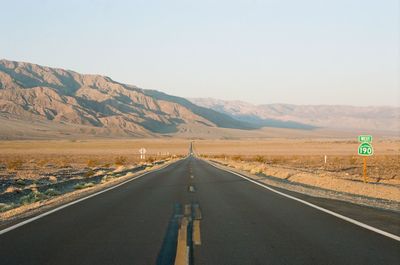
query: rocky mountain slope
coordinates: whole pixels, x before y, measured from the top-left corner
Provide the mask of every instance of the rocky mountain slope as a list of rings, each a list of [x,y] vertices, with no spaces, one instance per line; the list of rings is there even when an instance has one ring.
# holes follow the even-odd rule
[[[189,99],[195,104],[227,114],[239,120],[245,120],[256,126],[260,126],[304,128],[311,126],[340,129],[348,129],[364,131],[373,130],[396,132],[400,132],[400,107],[396,107],[374,106],[366,107],[331,105],[319,105],[315,106],[311,105],[273,104],[259,105],[255,105],[240,101],[227,101],[208,98],[199,98],[195,99]]]
[[[22,128],[21,124],[35,125],[35,130],[40,130],[41,125],[45,125],[47,131],[53,131],[56,124],[59,128],[59,132],[66,129],[90,134],[140,136],[157,136],[161,134],[169,134],[178,132],[180,125],[199,125],[207,127],[218,127],[240,129],[251,129],[255,127],[245,122],[236,120],[228,115],[217,112],[213,110],[198,106],[183,98],[175,97],[156,91],[144,90],[134,86],[119,83],[106,76],[80,74],[73,71],[52,68],[29,63],[0,60],[0,118],[4,125],[6,121],[10,131],[14,128]],[[3,131],[7,128],[3,125]]]

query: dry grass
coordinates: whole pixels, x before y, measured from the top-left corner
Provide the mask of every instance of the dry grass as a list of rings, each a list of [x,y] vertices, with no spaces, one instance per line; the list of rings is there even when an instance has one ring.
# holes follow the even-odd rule
[[[9,160],[6,164],[7,164],[7,169],[11,171],[13,171],[21,169],[24,163],[24,161],[23,160],[19,158],[17,158]]]
[[[27,153],[34,155],[35,154],[66,155],[68,159],[68,155],[94,154],[93,155],[107,154],[116,156],[120,155],[129,156],[139,156],[138,150],[143,147],[146,148],[148,155],[153,156],[167,153],[179,155],[186,154],[189,146],[189,140],[168,139],[154,139],[132,140],[123,140],[118,139],[114,140],[55,140],[45,141],[37,140],[15,141],[0,141],[0,150],[7,154],[19,155]]]
[[[49,176],[49,181],[53,183],[56,183],[57,181],[57,177],[53,176]]]
[[[374,197],[400,201],[400,165],[399,161],[400,147],[400,140],[374,139],[375,155],[367,158],[367,175],[370,183],[383,183],[388,185],[372,185],[363,183],[363,158],[357,155],[358,142],[346,140],[313,140],[276,139],[261,141],[209,141],[195,141],[195,151],[203,157],[216,160],[237,169],[242,170],[254,175],[261,173],[290,181],[333,190]],[[326,154],[328,163],[323,160]]]
[[[298,155],[292,156],[259,156],[239,156],[215,155],[203,155],[204,157],[212,159],[218,159],[221,161],[226,161],[230,163],[235,162],[241,164],[245,167],[247,165],[256,166],[261,165],[264,167],[269,167],[291,169],[312,173],[332,173],[336,174],[338,178],[342,178],[358,180],[362,179],[363,171],[363,161],[362,157],[356,156],[334,156],[328,157],[327,163],[325,165],[323,156],[307,155],[302,156]],[[367,174],[370,181],[377,182],[382,182],[396,184],[400,184],[400,170],[399,155],[375,155],[375,156],[367,158]]]
[[[246,156],[291,156],[300,155],[298,156],[312,155],[321,156],[326,155],[330,156],[357,155],[357,148],[359,144],[356,139],[357,135],[355,135],[354,140],[332,139],[280,139],[258,140],[195,140],[195,151],[199,154],[209,155]],[[383,139],[375,138],[373,144],[375,153],[379,155],[399,155],[400,151],[400,139]]]
[[[87,162],[87,166],[90,167],[95,167],[99,164],[98,161],[97,161],[93,159],[89,159]]]
[[[13,186],[9,186],[5,191],[5,193],[11,193],[17,191],[18,191],[21,189]]]
[[[142,162],[138,150],[143,147],[147,149],[146,162],[162,159],[174,155],[181,156],[187,153],[190,141],[170,139],[166,140],[155,139],[135,140],[119,140],[57,140],[45,141],[39,140],[35,141],[31,140],[23,141],[0,141],[0,175],[7,176],[11,178],[34,179],[43,174],[47,173],[51,173],[58,170],[71,168],[76,169],[103,167],[107,168],[112,166],[133,165]]]
[[[120,156],[116,157],[115,161],[115,165],[117,166],[121,166],[126,164],[127,160],[127,158],[123,156]]]
[[[196,152],[204,157],[241,162],[254,162],[268,165],[301,170],[308,172],[334,172],[343,177],[350,178],[359,178],[362,173],[363,158],[357,155],[357,148],[359,144],[357,141],[339,140],[285,140],[250,141],[196,141],[195,148]],[[390,181],[400,184],[400,165],[399,161],[400,147],[400,140],[378,140],[373,144],[375,151],[375,155],[367,158],[368,176],[374,181]],[[324,160],[325,154],[327,157],[327,164]]]
[[[313,170],[305,171],[300,168],[292,168],[256,162],[244,161],[238,162],[238,161],[219,159],[215,159],[218,161],[233,168],[252,174],[252,176],[250,177],[263,181],[268,179],[258,177],[257,174],[263,174],[267,176],[272,176],[276,178],[284,179],[292,183],[299,183],[330,190],[354,194],[370,197],[390,200],[400,202],[400,182],[396,179],[382,180],[378,183],[384,183],[387,185],[370,185],[377,182],[376,179],[369,177],[369,182],[363,184],[361,175],[352,175],[345,173],[320,170]]]

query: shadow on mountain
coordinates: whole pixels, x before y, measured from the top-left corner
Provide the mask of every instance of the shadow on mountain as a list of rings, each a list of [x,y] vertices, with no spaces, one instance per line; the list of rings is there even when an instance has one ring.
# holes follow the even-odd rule
[[[164,134],[175,133],[178,131],[178,127],[177,129],[178,124],[184,123],[184,121],[178,119],[174,119],[170,120],[171,124],[166,124],[166,123],[151,119],[146,119],[145,121],[141,122],[140,121],[140,125],[144,127],[146,129],[154,133]]]
[[[63,95],[67,95],[72,96],[80,87],[80,85],[69,72],[66,72],[67,77],[56,72],[51,72],[60,82],[62,84],[49,83],[44,81],[42,76],[41,76],[32,69],[32,65],[28,64],[25,68],[26,72],[32,75],[32,77],[15,71],[11,69],[4,67],[4,65],[0,64],[0,70],[6,73],[16,81],[20,85],[24,88],[42,87],[49,87],[55,89]]]
[[[87,112],[94,116],[99,116],[101,117],[114,115],[115,113],[111,110],[110,110],[108,105],[103,102],[100,102],[80,97],[76,97],[76,99],[79,105],[86,109]]]
[[[307,124],[300,123],[292,121],[285,121],[273,119],[262,119],[256,116],[252,115],[242,115],[238,116],[234,117],[239,120],[243,120],[254,125],[260,128],[262,127],[266,127],[281,128],[293,129],[310,130],[317,129],[318,127]]]
[[[248,130],[258,129],[262,127],[255,124],[252,124],[245,121],[237,120],[228,115],[209,109],[196,105],[185,99],[179,97],[168,95],[164,93],[158,91],[152,90],[143,90],[144,94],[152,97],[159,100],[163,100],[173,102],[181,105],[187,108],[197,115],[202,117],[212,122],[218,126],[218,127]]]

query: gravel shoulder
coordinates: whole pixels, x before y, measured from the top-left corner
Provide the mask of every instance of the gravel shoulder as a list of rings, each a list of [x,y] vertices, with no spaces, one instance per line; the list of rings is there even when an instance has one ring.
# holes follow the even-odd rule
[[[298,193],[320,198],[324,198],[337,200],[365,206],[388,210],[400,213],[400,188],[396,185],[389,185],[381,183],[366,183],[343,179],[336,179],[329,176],[323,176],[308,174],[301,172],[296,172],[292,169],[278,168],[276,167],[265,170],[260,170],[249,165],[243,167],[243,163],[238,164],[230,161],[224,161],[213,159],[210,162],[224,169],[228,169],[239,173],[247,177],[257,181],[271,186]],[[272,173],[279,172],[279,176],[266,174],[265,172]],[[287,175],[292,176],[292,178],[282,177]]]

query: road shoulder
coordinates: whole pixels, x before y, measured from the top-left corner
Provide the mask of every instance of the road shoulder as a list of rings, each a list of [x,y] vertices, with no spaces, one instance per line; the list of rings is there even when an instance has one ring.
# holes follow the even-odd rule
[[[311,187],[299,187],[296,185],[284,185],[280,182],[269,179],[261,178],[258,176],[249,174],[249,173],[207,160],[203,160],[222,170],[230,172],[234,172],[256,182],[274,189],[278,191],[318,206],[328,210],[353,219],[397,236],[400,236],[400,212],[392,209],[377,207],[377,205],[365,205],[365,198],[360,199],[364,204],[357,203],[357,200],[348,201],[348,197],[344,196],[337,197],[332,195],[331,193],[327,193],[323,190],[315,190]],[[397,203],[397,209],[399,207]]]

